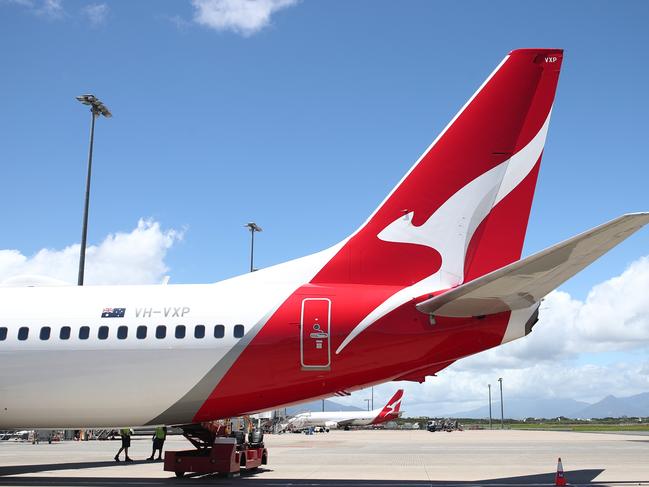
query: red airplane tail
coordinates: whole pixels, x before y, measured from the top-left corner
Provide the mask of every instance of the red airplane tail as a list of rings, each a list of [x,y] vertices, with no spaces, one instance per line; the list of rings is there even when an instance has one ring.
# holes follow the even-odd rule
[[[346,240],[336,254],[313,279],[314,283],[353,283],[410,286],[436,275],[438,289],[454,287],[515,261],[520,257],[563,55],[560,49],[523,49],[513,51],[505,58],[359,230]]]
[[[372,424],[377,424],[397,418],[399,414],[404,389],[399,389],[383,408],[372,422]]]

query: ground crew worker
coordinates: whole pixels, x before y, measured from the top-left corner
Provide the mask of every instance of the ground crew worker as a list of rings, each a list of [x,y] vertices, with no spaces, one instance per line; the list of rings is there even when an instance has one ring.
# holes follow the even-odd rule
[[[125,453],[125,462],[130,462],[134,461],[128,456],[128,449],[130,446],[131,432],[131,428],[124,428],[120,430],[120,434],[122,443],[121,447],[114,458],[118,462],[120,461],[119,456],[122,451],[126,452]]]
[[[156,450],[158,450],[158,460],[162,460],[162,452],[167,433],[167,427],[165,426],[155,428],[155,431],[153,437],[153,447],[151,456],[146,459],[153,462]]]

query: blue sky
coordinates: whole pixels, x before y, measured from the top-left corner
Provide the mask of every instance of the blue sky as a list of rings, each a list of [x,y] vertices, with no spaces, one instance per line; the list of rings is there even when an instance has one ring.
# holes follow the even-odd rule
[[[104,19],[94,26],[82,12],[88,3],[65,1],[59,16],[46,15],[13,1],[0,2],[1,16],[3,117],[0,122],[4,140],[0,148],[5,184],[0,196],[3,225],[2,247],[31,253],[43,247],[59,248],[79,239],[89,117],[74,95],[95,92],[114,111],[114,119],[98,121],[89,241],[97,242],[109,232],[130,230],[140,217],[153,217],[165,227],[186,228],[185,240],[167,255],[173,282],[211,282],[246,271],[248,237],[242,225],[252,218],[265,228],[258,240],[257,263],[264,267],[335,244],[362,222],[506,53],[516,47],[545,46],[567,49],[525,251],[532,252],[626,211],[649,210],[646,186],[649,97],[647,2],[545,2],[542,7],[524,2],[372,2],[303,2],[274,13],[268,26],[249,36],[197,25],[191,2],[110,2]],[[594,282],[613,275],[648,249],[649,233],[642,232],[566,286],[581,294]]]
[[[577,1],[518,2],[500,1],[268,1],[285,4],[257,28],[217,23],[207,0],[90,3],[67,0],[0,0],[0,46],[2,107],[0,157],[3,181],[0,204],[3,229],[0,249],[16,249],[28,257],[43,248],[60,249],[79,241],[90,116],[74,97],[87,91],[98,95],[114,113],[114,118],[97,122],[89,243],[97,244],[112,232],[130,232],[142,216],[159,222],[162,228],[185,232],[164,257],[173,283],[212,282],[247,271],[249,235],[242,224],[255,219],[265,230],[257,239],[256,265],[264,267],[331,246],[357,228],[509,50],[522,47],[564,47],[563,68],[524,252],[529,254],[628,211],[648,211],[649,69],[647,65],[649,2]],[[649,253],[649,231],[643,230],[562,287],[581,300],[592,286],[620,273],[634,260]]]

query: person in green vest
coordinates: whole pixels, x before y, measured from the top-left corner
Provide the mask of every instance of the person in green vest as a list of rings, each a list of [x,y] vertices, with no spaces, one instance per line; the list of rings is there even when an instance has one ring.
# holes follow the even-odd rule
[[[167,433],[167,426],[157,426],[155,430],[153,437],[153,447],[151,456],[146,459],[153,462],[156,450],[158,451],[158,456],[157,460],[162,460],[162,452]]]
[[[130,428],[123,428],[119,430],[122,443],[121,447],[114,458],[118,462],[120,461],[119,456],[123,450],[125,453],[125,462],[130,462],[134,461],[128,456],[128,449],[130,446],[130,442],[132,431]]]

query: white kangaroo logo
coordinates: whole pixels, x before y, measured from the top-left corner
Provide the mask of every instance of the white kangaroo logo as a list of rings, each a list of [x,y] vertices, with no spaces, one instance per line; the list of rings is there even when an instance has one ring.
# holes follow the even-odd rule
[[[392,404],[390,404],[386,405],[385,410],[385,415],[392,414],[393,414],[400,404],[401,400],[401,398],[400,398]]]
[[[398,218],[383,229],[377,236],[380,240],[397,243],[421,245],[429,247],[440,253],[442,260],[441,268],[433,274],[414,284],[395,293],[367,315],[350,333],[336,350],[337,355],[360,333],[381,317],[409,300],[431,292],[456,286],[462,283],[463,279],[466,250],[476,229],[494,207],[523,181],[533,168],[540,157],[544,146],[552,110],[534,138],[523,148],[507,160],[471,181],[454,194],[444,203],[420,226],[412,225],[413,211]]]

